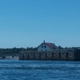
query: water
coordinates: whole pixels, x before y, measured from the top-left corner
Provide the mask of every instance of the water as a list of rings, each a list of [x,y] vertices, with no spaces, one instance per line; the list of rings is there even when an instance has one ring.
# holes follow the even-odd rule
[[[10,60],[0,60],[0,80],[80,80],[80,62],[71,62],[67,61],[69,62],[65,61],[26,61]]]

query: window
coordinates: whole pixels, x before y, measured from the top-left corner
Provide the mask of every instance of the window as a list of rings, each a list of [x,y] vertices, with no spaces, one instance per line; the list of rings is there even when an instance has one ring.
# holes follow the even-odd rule
[[[43,46],[42,47],[43,49]]]
[[[45,47],[46,49],[46,46]]]

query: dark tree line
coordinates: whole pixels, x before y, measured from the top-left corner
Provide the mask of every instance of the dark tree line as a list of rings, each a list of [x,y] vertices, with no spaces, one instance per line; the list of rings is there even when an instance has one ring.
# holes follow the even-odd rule
[[[11,55],[9,54],[14,55],[19,54],[20,51],[36,51],[38,49],[36,48],[31,47],[23,48],[18,48],[14,47],[16,48],[9,48],[3,49],[5,48],[0,48],[0,55]]]

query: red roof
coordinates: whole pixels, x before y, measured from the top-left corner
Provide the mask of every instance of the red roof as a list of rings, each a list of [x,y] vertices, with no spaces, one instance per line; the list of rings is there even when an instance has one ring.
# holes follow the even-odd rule
[[[50,43],[44,42],[42,43],[38,46],[38,47],[42,45],[45,45],[51,48],[51,49],[56,48],[58,47],[53,43]]]

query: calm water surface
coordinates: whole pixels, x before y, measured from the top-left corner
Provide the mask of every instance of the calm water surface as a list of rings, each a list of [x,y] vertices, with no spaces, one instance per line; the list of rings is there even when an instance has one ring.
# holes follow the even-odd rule
[[[71,62],[67,61],[69,62],[65,61],[26,61],[10,60],[0,60],[0,80],[80,80],[80,62]]]

